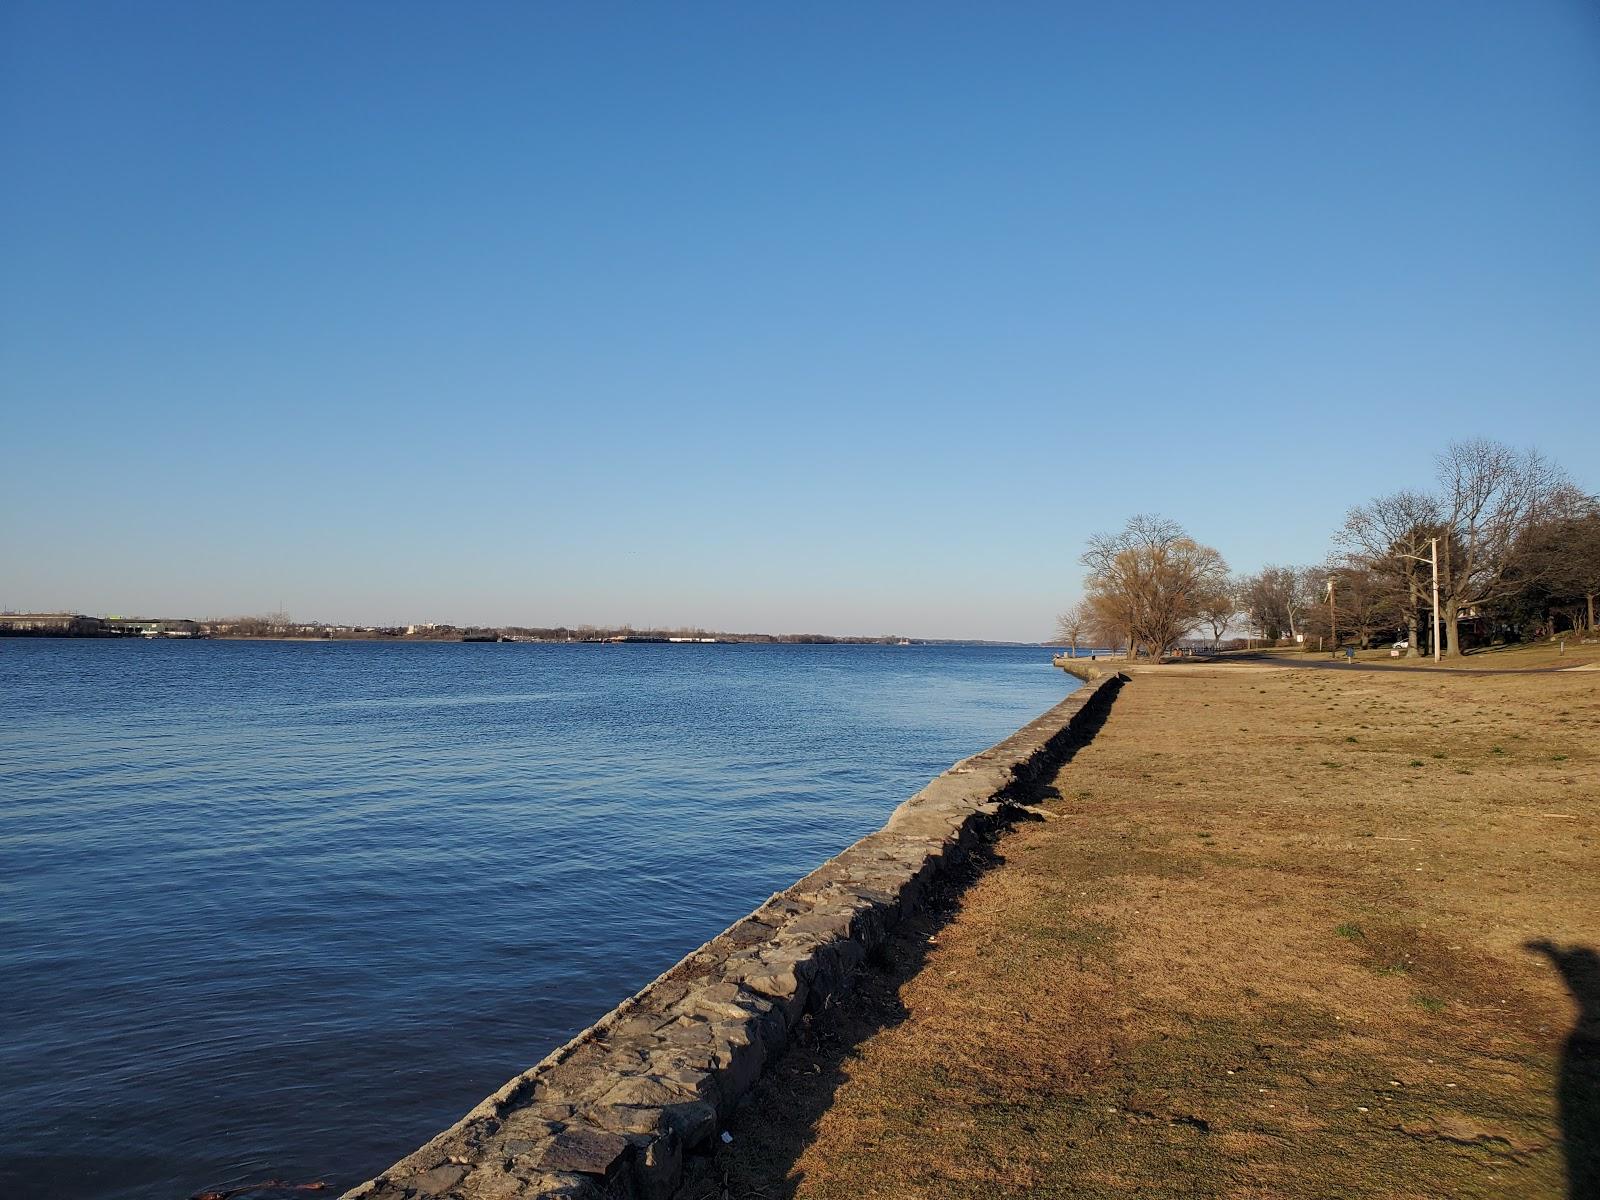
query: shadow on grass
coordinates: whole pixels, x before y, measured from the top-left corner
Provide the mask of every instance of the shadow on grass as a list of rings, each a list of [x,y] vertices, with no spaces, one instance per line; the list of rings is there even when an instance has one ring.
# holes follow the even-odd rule
[[[906,918],[870,952],[849,993],[820,1013],[806,1015],[782,1054],[770,1064],[727,1128],[731,1142],[713,1139],[711,1152],[688,1155],[676,1200],[779,1200],[794,1197],[804,1177],[794,1166],[816,1137],[819,1123],[831,1107],[838,1089],[848,1080],[860,1045],[879,1032],[902,1024],[910,1014],[901,1000],[901,988],[922,970],[939,934],[958,914],[963,894],[983,873],[1005,862],[993,840],[980,845],[932,886],[920,912]],[[1086,709],[1076,725],[1053,742],[1030,776],[1020,779],[1001,796],[1011,805],[1028,806],[1060,797],[1053,782],[1057,772],[1103,727],[1125,678],[1110,680],[1105,700]],[[1043,819],[1020,807],[1008,811],[1012,822]],[[1004,824],[995,834],[997,840],[1009,826]]]
[[[732,1143],[713,1139],[713,1153],[688,1155],[676,1200],[777,1200],[794,1196],[804,1176],[793,1167],[815,1138],[819,1122],[832,1105],[836,1092],[849,1078],[859,1046],[880,1031],[900,1025],[910,1014],[900,999],[900,988],[922,969],[938,935],[959,911],[961,895],[981,874],[1004,861],[991,845],[982,846],[936,884],[923,911],[905,920],[870,952],[850,991],[841,1001],[804,1019],[781,1056],[771,1063],[728,1127]]]
[[[1561,974],[1580,1011],[1564,1045],[1558,1079],[1558,1101],[1567,1168],[1569,1200],[1596,1200],[1600,1195],[1600,954],[1590,947],[1574,945],[1563,948],[1547,941],[1532,941],[1526,947],[1547,957]]]

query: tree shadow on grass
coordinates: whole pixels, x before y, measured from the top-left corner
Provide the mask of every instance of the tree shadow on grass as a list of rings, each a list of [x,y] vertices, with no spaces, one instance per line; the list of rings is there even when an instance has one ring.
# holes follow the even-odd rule
[[[1564,947],[1543,940],[1526,943],[1528,949],[1545,955],[1559,971],[1579,1008],[1578,1015],[1563,1048],[1558,1080],[1558,1101],[1567,1166],[1569,1200],[1595,1200],[1600,1197],[1600,954],[1590,947],[1575,945]]]

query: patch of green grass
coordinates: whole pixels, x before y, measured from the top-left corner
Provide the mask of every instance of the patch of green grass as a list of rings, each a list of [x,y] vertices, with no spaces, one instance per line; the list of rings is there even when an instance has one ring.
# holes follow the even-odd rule
[[[1423,761],[1419,759],[1412,759],[1407,765],[1414,768],[1419,768],[1425,765]]]
[[[1415,1003],[1426,1011],[1435,1014],[1442,1012],[1445,1007],[1445,1002],[1439,998],[1427,995],[1417,995],[1414,999]]]
[[[1364,931],[1360,925],[1352,923],[1343,923],[1336,927],[1335,932],[1340,936],[1350,940],[1362,940],[1366,937]]]
[[[1566,761],[1568,757],[1566,754],[1555,754],[1551,756],[1551,760],[1557,762]]]

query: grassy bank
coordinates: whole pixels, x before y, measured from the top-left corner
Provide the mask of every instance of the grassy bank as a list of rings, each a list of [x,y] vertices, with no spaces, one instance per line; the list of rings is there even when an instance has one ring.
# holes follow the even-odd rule
[[[1570,1153],[1599,1155],[1594,1067],[1562,1052],[1576,1011],[1554,954],[1600,1006],[1600,981],[1572,947],[1599,943],[1600,673],[1486,676],[1292,670],[1241,664],[1140,670],[1096,739],[1059,773],[1043,800],[1049,819],[1020,826],[996,846],[996,862],[947,912],[911,926],[873,966],[857,998],[784,1058],[713,1161],[700,1164],[685,1197],[923,1197],[1559,1197],[1567,1194],[1558,1087],[1565,1086]]]

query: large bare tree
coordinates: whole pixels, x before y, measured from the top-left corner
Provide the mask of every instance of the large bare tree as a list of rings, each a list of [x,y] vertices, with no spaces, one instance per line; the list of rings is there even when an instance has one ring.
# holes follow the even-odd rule
[[[1521,585],[1515,570],[1515,550],[1521,537],[1551,513],[1570,489],[1558,467],[1534,450],[1518,451],[1492,440],[1475,439],[1452,443],[1436,459],[1440,506],[1448,535],[1440,539],[1440,612],[1445,638],[1444,654],[1454,656],[1460,653],[1459,621],[1463,612],[1482,607],[1514,593]]]
[[[1437,498],[1416,491],[1402,491],[1379,498],[1350,510],[1336,539],[1354,559],[1365,561],[1377,575],[1377,581],[1391,593],[1389,599],[1400,615],[1407,632],[1407,657],[1417,657],[1421,652],[1422,613],[1431,607],[1431,567],[1423,560],[1431,556],[1430,541],[1444,532],[1444,521]]]
[[[1094,536],[1081,560],[1089,571],[1086,581],[1087,600],[1098,621],[1126,632],[1129,658],[1136,657],[1141,647],[1157,660],[1201,624],[1203,603],[1225,584],[1228,567],[1218,551],[1193,541],[1177,523],[1151,514],[1133,517],[1121,532]]]

